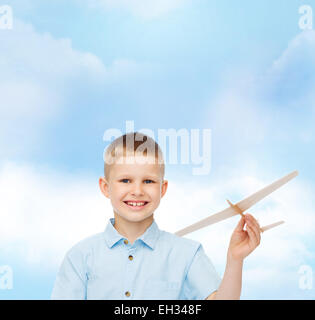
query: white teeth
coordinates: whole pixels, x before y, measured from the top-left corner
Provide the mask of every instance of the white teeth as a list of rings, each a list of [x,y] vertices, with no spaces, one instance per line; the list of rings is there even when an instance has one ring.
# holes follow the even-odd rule
[[[131,205],[135,207],[136,206],[143,206],[144,204],[144,202],[138,202],[140,203],[132,202],[127,202],[128,205]]]

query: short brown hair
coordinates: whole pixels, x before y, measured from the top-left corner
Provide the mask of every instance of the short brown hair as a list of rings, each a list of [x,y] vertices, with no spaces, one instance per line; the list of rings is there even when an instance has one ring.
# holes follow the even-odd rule
[[[165,171],[165,166],[162,151],[158,144],[155,140],[148,136],[139,132],[132,132],[123,135],[115,139],[107,148],[104,155],[104,171],[105,179],[109,178],[110,167],[115,163],[119,163],[118,160],[122,158],[131,157],[138,155],[149,157],[149,156],[154,157],[153,163],[158,163],[160,167],[161,176],[163,181],[164,177]]]

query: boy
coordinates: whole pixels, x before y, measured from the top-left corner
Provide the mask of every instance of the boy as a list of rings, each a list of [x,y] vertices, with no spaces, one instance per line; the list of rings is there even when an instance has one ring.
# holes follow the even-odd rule
[[[167,189],[168,181],[164,179],[164,165],[162,153],[157,143],[148,136],[138,133],[129,133],[114,140],[107,149],[105,155],[105,176],[99,179],[99,185],[102,193],[111,200],[114,214],[104,231],[81,241],[68,251],[59,270],[51,298],[56,299],[175,299],[240,299],[243,259],[260,244],[260,228],[258,223],[249,213],[242,217],[232,235],[227,255],[227,263],[222,282],[205,253],[201,244],[195,241],[179,237],[159,229],[153,215]],[[246,222],[246,231],[242,229]]]

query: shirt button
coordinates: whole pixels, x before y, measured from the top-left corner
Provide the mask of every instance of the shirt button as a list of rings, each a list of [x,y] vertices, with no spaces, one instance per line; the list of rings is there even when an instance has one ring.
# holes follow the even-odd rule
[[[131,255],[130,254],[128,258],[130,259],[128,260],[133,260],[133,256]]]
[[[126,238],[124,241],[125,244],[128,244],[128,240]]]
[[[130,292],[128,291],[126,291],[125,294],[127,297],[130,297]]]

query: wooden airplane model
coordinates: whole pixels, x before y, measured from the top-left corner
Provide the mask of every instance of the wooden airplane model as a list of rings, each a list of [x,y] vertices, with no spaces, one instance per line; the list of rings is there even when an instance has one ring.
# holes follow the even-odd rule
[[[295,171],[278,180],[248,197],[235,204],[234,204],[227,200],[229,207],[221,212],[217,213],[195,223],[187,227],[176,232],[175,235],[182,236],[200,229],[228,218],[239,214],[243,216],[245,211],[262,199],[282,186],[298,175],[298,171]],[[272,228],[284,223],[284,221],[280,221],[260,228],[262,232]]]

